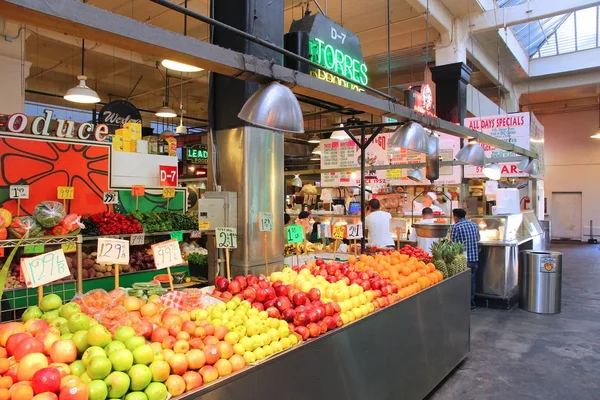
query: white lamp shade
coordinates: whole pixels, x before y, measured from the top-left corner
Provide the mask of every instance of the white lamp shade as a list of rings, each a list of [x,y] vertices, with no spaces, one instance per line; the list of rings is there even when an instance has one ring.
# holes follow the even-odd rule
[[[320,137],[316,134],[314,134],[310,136],[308,140],[308,143],[316,144],[320,143]]]
[[[173,118],[177,116],[176,112],[172,109],[166,105],[164,105],[154,114],[158,117],[169,118]]]
[[[538,165],[537,160],[531,160],[530,162],[524,170],[524,172],[529,174],[532,175],[536,175],[538,172]]]
[[[320,145],[318,146],[313,149],[312,154],[319,155],[321,155],[321,149]]]
[[[488,178],[491,180],[499,180],[501,176],[501,172],[502,168],[496,163],[492,163],[490,164],[489,164],[483,168],[483,174]]]
[[[298,187],[302,187],[302,181],[297,174],[291,181],[292,186]]]
[[[336,130],[331,134],[330,139],[332,140],[336,140],[341,141],[350,140],[350,137],[344,129],[338,129],[340,130]],[[340,128],[343,128],[343,124],[340,124]]]
[[[100,99],[97,93],[86,85],[86,76],[81,75],[76,78],[79,80],[79,84],[77,86],[70,89],[67,92],[64,96],[64,99],[71,102],[88,104],[92,104],[100,102]]]
[[[166,60],[162,60],[161,64],[166,68],[172,70],[180,72],[199,72],[203,70],[202,68],[201,68],[186,64],[171,60],[165,59]]]

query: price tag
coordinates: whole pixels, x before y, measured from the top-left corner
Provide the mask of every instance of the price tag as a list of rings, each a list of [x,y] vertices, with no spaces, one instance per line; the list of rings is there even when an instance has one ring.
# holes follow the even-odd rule
[[[104,192],[103,195],[103,203],[108,205],[111,204],[118,204],[119,201],[117,192]]]
[[[145,192],[145,186],[143,185],[133,185],[132,188],[131,192],[132,196],[138,197],[140,196],[144,196]]]
[[[130,237],[130,245],[143,245],[145,241],[145,234],[143,233],[139,233],[141,234],[132,234]]]
[[[346,232],[346,226],[344,225],[334,225],[332,228],[332,237],[337,240],[343,240],[345,236]]]
[[[30,258],[25,259],[22,265],[24,266],[23,271],[27,287],[33,288],[47,284],[66,277],[70,276],[70,272],[62,249],[61,249]]]
[[[151,246],[153,253],[155,265],[157,269],[162,269],[173,266],[178,265],[183,263],[180,249],[179,244],[176,240],[173,239],[166,241],[155,244]]]
[[[328,224],[319,224],[318,227],[318,233],[320,238],[331,238],[331,226]]]
[[[217,243],[216,248],[237,248],[237,232],[235,228],[225,227],[220,228],[218,226],[215,230],[216,241]]]
[[[57,198],[61,200],[70,200],[74,199],[74,187],[68,186],[59,186],[57,189]]]
[[[171,232],[170,236],[172,240],[173,239],[177,240],[179,242],[183,241],[183,233],[180,229],[179,231],[175,231]]]
[[[210,229],[210,221],[199,221],[199,230],[206,230]]]
[[[272,232],[273,230],[273,214],[270,212],[259,212],[258,217],[259,227],[259,231],[264,232]]]
[[[77,252],[77,243],[73,242],[71,243],[65,243],[61,244],[61,248],[65,254]]]
[[[360,239],[363,237],[363,233],[362,224],[357,224],[353,225],[348,225],[347,228],[347,239]]]
[[[10,185],[9,190],[9,198],[12,199],[28,199],[29,197],[29,185]]]
[[[38,254],[43,253],[45,248],[44,244],[39,244],[35,245],[25,245],[24,248],[24,254]]]
[[[167,187],[162,189],[162,197],[165,198],[174,198],[175,196],[175,188],[169,187]]]
[[[202,231],[198,230],[194,230],[190,232],[190,238],[193,239],[201,238],[202,236]]]
[[[119,264],[129,264],[129,241],[120,239],[98,238],[98,248],[96,260],[98,263]]]
[[[287,243],[290,244],[300,243],[304,242],[304,234],[302,226],[298,225],[291,225],[286,227],[286,235]]]

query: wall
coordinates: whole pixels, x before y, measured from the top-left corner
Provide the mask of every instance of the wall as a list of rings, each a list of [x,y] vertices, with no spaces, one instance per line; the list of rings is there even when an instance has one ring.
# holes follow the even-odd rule
[[[598,111],[589,111],[548,115],[542,115],[538,117],[545,129],[545,162],[546,166],[545,189],[548,207],[548,213],[551,213],[551,202],[552,192],[582,192],[583,201],[582,210],[582,228],[583,234],[589,234],[589,221],[593,219],[594,227],[594,235],[600,235],[600,140],[589,137],[598,131]],[[587,240],[588,236],[583,236],[581,240]]]

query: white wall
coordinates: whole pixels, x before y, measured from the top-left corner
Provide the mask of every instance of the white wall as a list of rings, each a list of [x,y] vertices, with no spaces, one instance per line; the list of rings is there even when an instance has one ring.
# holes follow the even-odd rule
[[[579,112],[537,116],[545,128],[545,162],[546,166],[545,181],[545,194],[548,204],[548,211],[551,215],[551,204],[552,192],[582,192],[583,201],[582,210],[582,228],[583,234],[589,234],[589,221],[593,219],[594,227],[594,235],[600,236],[600,139],[591,139],[590,136],[598,131],[598,111]],[[581,240],[588,240],[585,235]]]

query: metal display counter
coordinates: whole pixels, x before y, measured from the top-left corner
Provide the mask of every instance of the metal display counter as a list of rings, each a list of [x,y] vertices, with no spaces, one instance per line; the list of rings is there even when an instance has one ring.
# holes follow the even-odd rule
[[[242,370],[226,379],[216,381],[212,384],[184,394],[174,400],[224,400],[229,399],[242,400],[273,399],[284,400],[385,399],[421,400],[439,384],[468,354],[470,347],[470,271],[465,271],[400,302],[385,308],[355,322],[297,346],[253,367]]]

